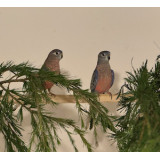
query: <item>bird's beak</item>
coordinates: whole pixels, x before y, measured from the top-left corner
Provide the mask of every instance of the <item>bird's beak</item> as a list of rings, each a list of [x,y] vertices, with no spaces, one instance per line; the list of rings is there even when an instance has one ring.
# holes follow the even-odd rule
[[[61,60],[63,57],[63,52],[61,55]]]

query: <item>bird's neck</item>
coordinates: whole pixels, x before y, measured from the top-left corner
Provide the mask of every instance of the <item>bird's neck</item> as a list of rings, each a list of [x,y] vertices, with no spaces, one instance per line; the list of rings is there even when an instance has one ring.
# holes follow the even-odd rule
[[[101,64],[109,66],[109,61],[107,60],[100,60],[102,59],[99,60],[98,58],[97,65],[101,65]]]
[[[106,72],[106,70],[109,71],[111,70],[110,65],[108,61],[100,61],[102,62],[97,62],[97,67],[96,67],[99,73],[100,72],[101,73]]]
[[[45,62],[45,66],[51,70],[52,71],[59,71],[60,70],[59,61],[58,59],[54,59],[48,58]]]

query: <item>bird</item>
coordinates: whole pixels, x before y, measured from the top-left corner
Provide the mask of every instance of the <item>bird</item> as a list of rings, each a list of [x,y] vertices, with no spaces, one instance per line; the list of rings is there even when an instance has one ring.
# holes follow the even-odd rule
[[[63,53],[62,51],[58,49],[55,49],[51,51],[48,55],[48,56],[45,61],[44,64],[43,64],[41,69],[43,70],[47,70],[55,72],[56,74],[60,74],[60,65],[59,63],[60,61],[63,57]],[[48,90],[49,94],[53,95],[54,96],[56,95],[51,92],[51,88],[53,87],[54,83],[49,81],[45,81],[44,84],[45,89]]]
[[[91,79],[90,88],[91,92],[99,94],[103,94],[108,93],[111,97],[112,99],[112,95],[109,91],[112,86],[114,82],[114,72],[111,68],[109,63],[110,59],[110,52],[108,51],[102,51],[98,54],[98,58],[97,65],[94,71]],[[93,120],[91,117],[90,124],[90,129],[92,129],[93,125]]]

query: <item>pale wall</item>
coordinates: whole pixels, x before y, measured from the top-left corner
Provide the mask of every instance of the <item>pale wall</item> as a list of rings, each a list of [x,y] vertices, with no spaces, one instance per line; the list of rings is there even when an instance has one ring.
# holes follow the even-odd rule
[[[125,71],[131,71],[131,59],[134,57],[133,64],[136,68],[141,65],[144,60],[149,59],[149,66],[153,66],[154,63],[157,56],[160,51],[154,43],[155,42],[160,45],[160,8],[0,8],[0,52],[1,62],[11,60],[15,61],[17,63],[30,60],[36,66],[41,67],[47,55],[52,49],[58,48],[64,51],[64,57],[61,63],[61,68],[66,71],[68,71],[73,78],[80,78],[83,84],[83,88],[89,88],[91,76],[96,64],[98,53],[103,50],[109,50],[111,53],[111,59],[110,63],[116,75],[115,79],[115,83],[111,91],[115,94],[123,83],[123,78],[126,76]],[[99,146],[94,151],[117,151],[116,144],[111,145],[113,142],[102,133],[100,128],[99,131]],[[67,104],[57,106],[57,115],[77,119],[75,105]],[[63,142],[62,146],[59,147],[58,151],[73,151],[73,150],[66,136],[63,132],[60,132]],[[27,114],[25,116],[26,119],[24,123],[25,130],[24,137],[26,141],[28,139],[30,130],[29,125],[29,118]],[[111,110],[113,114],[118,114],[116,111],[116,104],[107,103],[106,106]],[[77,145],[80,151],[86,151],[78,137],[75,137],[78,141]],[[87,136],[91,143],[94,144],[92,132],[89,132]],[[1,144],[0,149],[3,152],[3,148]]]

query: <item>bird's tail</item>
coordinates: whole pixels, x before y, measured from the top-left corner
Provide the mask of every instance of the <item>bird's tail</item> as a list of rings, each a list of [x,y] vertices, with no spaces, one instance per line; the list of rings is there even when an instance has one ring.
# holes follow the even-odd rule
[[[91,118],[90,121],[90,125],[89,129],[91,130],[93,127],[93,118]]]
[[[86,125],[86,129],[88,129],[89,127],[90,131],[93,127],[93,118],[88,117],[88,119]]]

